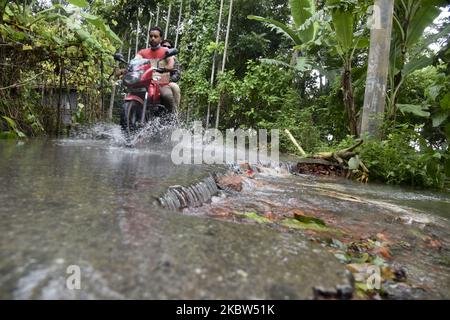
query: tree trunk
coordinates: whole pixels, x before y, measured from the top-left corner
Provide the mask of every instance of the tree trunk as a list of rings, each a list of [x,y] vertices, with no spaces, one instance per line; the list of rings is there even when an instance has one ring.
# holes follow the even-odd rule
[[[231,21],[233,5],[233,0],[230,0],[230,6],[229,10],[227,27],[224,52],[223,56],[222,67],[222,68],[221,72],[224,73],[226,64],[228,46],[229,40],[229,36],[231,25]],[[217,130],[219,126],[220,115],[221,103],[222,105],[222,100],[220,97],[219,102],[217,108],[215,129],[216,128]]]
[[[394,0],[375,0],[373,17],[378,21],[372,25],[369,57],[366,86],[364,103],[361,126],[361,134],[366,133],[370,136],[379,136],[380,132],[381,118],[385,111],[386,97],[387,80],[389,68],[389,63],[393,16]],[[395,105],[397,97],[393,97],[392,103]]]
[[[352,69],[350,60],[346,60],[344,73],[342,77],[342,83],[344,99],[344,103],[346,112],[348,119],[348,123],[350,131],[352,136],[358,136],[356,111],[353,93],[352,81],[352,77],[351,73]]]

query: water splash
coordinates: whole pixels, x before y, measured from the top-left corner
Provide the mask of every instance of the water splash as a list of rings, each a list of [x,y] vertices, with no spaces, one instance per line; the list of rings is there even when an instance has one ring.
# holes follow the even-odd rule
[[[180,128],[181,124],[177,116],[172,114],[161,117],[155,117],[145,124],[145,126],[132,135],[127,139],[127,143],[129,147],[132,147],[148,143],[158,143],[162,144],[170,141],[172,132],[177,129]]]
[[[97,140],[104,141],[110,143],[114,145],[120,145],[126,143],[126,139],[121,129],[118,125],[107,123],[98,123],[92,126],[82,126],[78,128],[74,131],[72,131],[69,138],[76,140]]]
[[[165,142],[170,141],[171,133],[172,132],[180,127],[180,123],[175,115],[168,115],[164,117],[155,117],[135,133],[128,135],[123,131],[119,125],[108,123],[98,123],[94,125],[82,126],[71,132],[69,139],[82,140],[101,141],[111,146],[126,147],[137,147],[143,145],[143,144],[154,143],[164,144]]]

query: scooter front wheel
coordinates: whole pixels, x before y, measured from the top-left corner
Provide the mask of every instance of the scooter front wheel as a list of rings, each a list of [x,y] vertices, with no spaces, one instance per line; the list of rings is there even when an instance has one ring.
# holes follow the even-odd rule
[[[130,135],[134,133],[138,130],[139,122],[142,117],[142,113],[143,109],[141,104],[135,101],[128,101],[123,104],[121,115],[121,125],[122,129],[126,134]]]

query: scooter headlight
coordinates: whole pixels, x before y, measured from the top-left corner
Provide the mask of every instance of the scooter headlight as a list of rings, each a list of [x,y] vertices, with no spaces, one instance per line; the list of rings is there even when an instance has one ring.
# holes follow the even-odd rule
[[[139,83],[142,75],[142,72],[130,72],[126,74],[123,81],[126,86],[130,86],[135,85]]]

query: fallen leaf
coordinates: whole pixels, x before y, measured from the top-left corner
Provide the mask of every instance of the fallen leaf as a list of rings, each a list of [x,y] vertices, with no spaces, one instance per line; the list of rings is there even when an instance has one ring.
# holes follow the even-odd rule
[[[319,225],[326,226],[325,222],[322,220],[321,219],[310,216],[306,216],[303,212],[299,211],[295,212],[294,213],[294,218],[299,221],[306,224],[310,223],[314,223]]]
[[[430,239],[427,243],[426,245],[429,249],[430,248],[438,250],[441,250],[442,248],[442,243],[438,240],[434,239]]]
[[[383,280],[394,280],[392,279],[396,278],[394,271],[389,267],[387,266],[383,266],[381,269],[381,275]]]
[[[383,242],[388,242],[388,240],[385,234],[381,233],[378,233],[376,236],[378,240],[379,240]]]
[[[274,220],[276,219],[274,215],[271,211],[266,212],[264,213],[264,217],[268,219],[273,221]]]
[[[391,253],[389,249],[390,248],[384,247],[379,248],[379,252],[383,257],[387,259],[391,259],[392,257]]]

